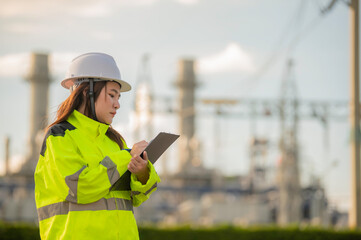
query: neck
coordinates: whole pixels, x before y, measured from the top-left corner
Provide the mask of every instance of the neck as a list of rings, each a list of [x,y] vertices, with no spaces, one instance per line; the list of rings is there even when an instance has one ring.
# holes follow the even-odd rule
[[[85,103],[80,104],[82,105],[76,110],[79,112],[83,114],[84,116],[85,114]]]

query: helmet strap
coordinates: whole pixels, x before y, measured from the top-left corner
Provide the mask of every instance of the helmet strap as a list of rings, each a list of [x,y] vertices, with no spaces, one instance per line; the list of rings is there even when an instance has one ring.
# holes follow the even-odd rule
[[[96,115],[95,109],[94,92],[94,79],[90,78],[89,81],[90,86],[89,93],[91,107],[93,118],[94,120],[98,121]]]

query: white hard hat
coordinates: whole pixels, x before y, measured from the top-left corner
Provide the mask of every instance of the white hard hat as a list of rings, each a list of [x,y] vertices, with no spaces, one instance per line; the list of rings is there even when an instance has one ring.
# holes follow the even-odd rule
[[[102,53],[87,53],[79,56],[74,59],[73,60],[66,75],[66,77],[61,83],[62,86],[67,89],[71,89],[75,86],[83,82],[88,82],[90,77],[96,81],[113,81],[118,82],[121,86],[120,92],[125,92],[131,90],[131,85],[125,81],[121,80],[121,76],[118,68],[115,61],[112,56]]]

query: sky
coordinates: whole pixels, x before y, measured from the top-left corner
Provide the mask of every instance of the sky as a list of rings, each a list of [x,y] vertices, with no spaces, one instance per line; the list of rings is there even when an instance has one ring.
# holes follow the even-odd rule
[[[72,59],[85,52],[103,52],[112,55],[118,64],[123,79],[134,85],[137,79],[143,54],[149,53],[153,94],[157,97],[168,96],[175,101],[179,95],[173,83],[177,80],[178,61],[183,58],[190,58],[196,61],[197,80],[199,84],[196,94],[198,100],[206,98],[239,99],[279,99],[281,95],[281,83],[285,73],[288,59],[294,61],[293,76],[297,86],[297,96],[301,101],[349,101],[350,81],[350,12],[346,2],[340,0],[328,11],[324,11],[331,1],[327,0],[127,0],[96,1],[92,0],[31,0],[0,0],[0,107],[3,111],[0,127],[0,170],[4,167],[4,136],[11,137],[11,155],[14,170],[28,152],[27,145],[29,131],[30,91],[29,84],[24,80],[29,68],[29,59],[32,52],[48,53],[52,80],[50,88],[49,111],[53,117],[58,105],[70,94],[59,85]],[[350,203],[350,168],[349,121],[346,117],[340,120],[330,120],[327,132],[320,122],[314,119],[301,119],[299,128],[300,164],[303,184],[308,184],[316,175],[324,185],[332,205],[346,211]],[[248,144],[254,132],[249,129],[255,124],[257,137],[268,138],[271,142],[266,164],[273,170],[277,167],[279,130],[279,124],[275,119],[221,118],[198,114],[196,133],[202,147],[201,154],[204,165],[209,168],[218,168],[226,175],[246,174],[249,166],[249,153]],[[112,124],[132,144],[132,107],[134,92],[122,95],[120,112]],[[159,113],[155,118],[154,131],[178,132],[176,117]],[[168,165],[169,169],[176,169],[176,149]],[[198,103],[197,108],[203,113],[210,110]],[[219,126],[219,134],[215,130],[215,126]]]

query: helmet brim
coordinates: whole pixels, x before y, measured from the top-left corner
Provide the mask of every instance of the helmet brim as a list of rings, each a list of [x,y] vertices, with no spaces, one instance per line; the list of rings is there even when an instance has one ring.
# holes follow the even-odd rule
[[[102,77],[86,76],[82,76],[81,79],[91,78],[95,79],[95,82],[100,81],[113,81],[119,83],[121,86],[120,92],[126,92],[131,90],[131,85],[123,80],[110,78]],[[67,89],[70,89],[75,83],[79,78],[80,77],[76,77],[74,78],[70,78],[64,79],[61,83],[62,86]]]

